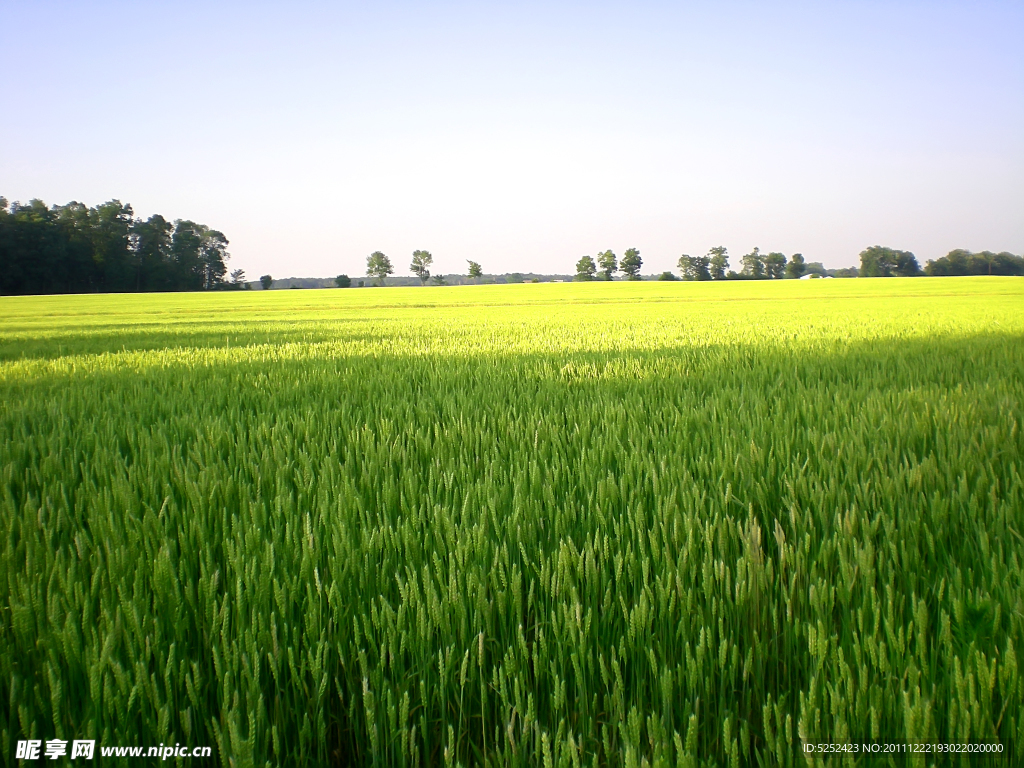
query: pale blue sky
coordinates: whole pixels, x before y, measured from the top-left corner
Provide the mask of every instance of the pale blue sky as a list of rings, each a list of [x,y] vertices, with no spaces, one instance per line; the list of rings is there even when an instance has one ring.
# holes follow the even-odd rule
[[[133,204],[137,214],[190,218],[223,230],[231,241],[231,267],[283,277],[364,273],[366,254],[383,249],[403,274],[416,247],[433,252],[436,271],[464,271],[466,258],[478,259],[487,271],[571,271],[580,255],[640,247],[645,273],[674,268],[678,256],[723,244],[737,258],[755,245],[841,266],[855,264],[859,250],[876,243],[915,251],[922,263],[955,248],[1024,251],[1024,2],[396,3],[0,2],[0,193],[12,200],[97,203],[115,197]]]

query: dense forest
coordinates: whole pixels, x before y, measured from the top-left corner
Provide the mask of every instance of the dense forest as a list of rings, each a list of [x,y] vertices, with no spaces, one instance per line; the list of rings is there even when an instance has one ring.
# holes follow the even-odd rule
[[[0,196],[0,294],[37,294],[106,292],[191,291],[241,287],[245,278],[241,270],[232,273],[232,282],[225,282],[228,239],[220,232],[188,220],[169,221],[157,213],[145,220],[135,218],[131,206],[113,200],[91,208],[77,202],[48,207],[41,200],[10,204]]]

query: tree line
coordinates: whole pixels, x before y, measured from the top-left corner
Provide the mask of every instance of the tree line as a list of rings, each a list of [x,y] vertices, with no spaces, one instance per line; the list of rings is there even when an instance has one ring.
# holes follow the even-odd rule
[[[988,251],[976,253],[963,249],[955,249],[937,260],[929,260],[922,270],[913,253],[881,246],[873,246],[861,252],[859,276],[869,277],[916,276],[959,276],[982,275],[1024,276],[1024,256],[1018,256],[1007,252],[995,253]]]
[[[707,254],[699,256],[684,254],[678,259],[677,266],[681,277],[670,271],[663,272],[657,279],[662,280],[676,280],[705,281],[718,280],[799,278],[804,274],[808,266],[800,252],[789,258],[780,252],[762,253],[757,247],[740,258],[741,268],[739,272],[731,270],[727,247],[719,246],[710,249]],[[626,280],[639,280],[642,261],[638,248],[627,249],[620,261],[612,250],[599,252],[596,260],[590,256],[584,256],[577,262],[575,279],[580,281],[601,280],[611,281],[620,270]]]
[[[762,253],[758,247],[740,257],[737,271],[731,269],[728,248],[717,245],[701,256],[681,255],[677,263],[679,275],[667,270],[656,279],[698,281],[796,279],[806,276],[867,277],[958,276],[975,275],[1024,275],[1024,257],[1005,252],[996,254],[988,251],[976,253],[958,248],[938,260],[930,260],[922,270],[913,252],[873,245],[860,253],[860,267],[827,270],[818,262],[806,262],[801,252],[788,257],[780,252]],[[620,260],[611,249],[599,252],[596,258],[586,254],[576,264],[575,281],[612,280],[620,273],[625,280],[641,280],[640,271],[643,263],[638,248],[628,248]],[[415,250],[408,269],[425,285],[431,278],[436,285],[446,285],[443,275],[430,276],[433,258],[428,250]],[[395,271],[391,259],[379,250],[366,257],[366,274],[380,286]],[[468,260],[468,278],[481,279],[484,272],[479,262]],[[338,288],[347,288],[353,284],[352,279],[343,274],[333,279]],[[269,274],[261,277],[263,288],[269,289],[274,282]]]
[[[170,222],[158,213],[145,219],[135,217],[131,206],[115,199],[90,208],[78,201],[50,207],[40,200],[11,204],[0,196],[0,295],[110,292],[193,291],[245,287],[244,270],[235,270],[227,282],[228,241],[223,233],[192,221],[179,219]]]
[[[223,233],[189,220],[169,221],[157,213],[147,219],[135,218],[132,207],[115,199],[91,208],[77,202],[49,207],[40,200],[11,204],[0,196],[0,294],[37,294],[106,292],[191,291],[248,288],[243,269],[234,270],[227,281],[228,240]],[[921,268],[913,253],[874,245],[860,253],[860,267],[829,271],[836,277],[944,276],[965,275],[1024,275],[1024,257],[1005,252],[955,250]],[[663,271],[658,280],[729,280],[796,279],[812,273],[824,276],[826,271],[819,263],[806,263],[802,254],[763,253],[757,247],[739,258],[738,271],[731,269],[728,250],[719,245],[700,256],[681,255],[677,263],[678,274]],[[582,257],[576,264],[576,281],[612,280],[620,273],[625,280],[640,280],[643,261],[637,248],[628,248],[620,259],[611,249]],[[430,275],[434,257],[427,250],[415,250],[409,268],[422,283],[446,284],[443,275]],[[391,261],[383,252],[375,251],[367,257],[367,275],[381,285],[395,271]],[[479,262],[468,260],[468,278],[481,279],[484,273]],[[335,277],[337,287],[350,287],[354,282],[345,274]],[[265,290],[274,284],[270,274],[259,279]]]
[[[934,261],[929,261],[925,269],[926,274],[933,276],[992,275],[1024,275],[1024,256],[1019,256],[1006,252],[995,253],[988,251],[977,253],[962,249],[955,249],[946,256]]]
[[[1024,275],[1024,257],[1005,252],[996,254],[988,251],[977,253],[958,249],[937,260],[929,260],[923,270],[913,253],[882,246],[872,246],[860,252],[860,266],[830,271],[835,277],[891,277],[991,275]],[[663,272],[657,279],[699,281],[730,280],[798,279],[808,274],[825,276],[827,271],[818,263],[807,263],[800,252],[789,257],[779,252],[762,253],[758,247],[740,257],[740,271],[731,270],[727,247],[717,245],[701,256],[681,255],[677,263],[680,277],[669,271]],[[639,251],[634,248],[626,251],[622,260],[618,262],[612,250],[600,252],[596,261],[590,256],[584,256],[577,262],[575,280],[611,280],[617,271],[622,271],[627,280],[638,280],[641,263]]]

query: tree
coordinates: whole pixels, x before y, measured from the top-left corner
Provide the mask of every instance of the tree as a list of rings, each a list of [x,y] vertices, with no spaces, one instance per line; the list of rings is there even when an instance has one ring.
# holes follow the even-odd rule
[[[790,259],[788,264],[786,266],[786,273],[789,278],[794,279],[799,279],[804,273],[806,269],[806,265],[802,253],[795,253]]]
[[[577,263],[576,268],[576,275],[574,279],[578,281],[592,281],[596,275],[597,267],[592,257],[588,255],[581,258]]]
[[[60,292],[100,291],[105,289],[95,256],[95,251],[90,232],[90,212],[87,206],[78,202],[71,202],[63,206],[55,205],[51,210],[52,226],[56,228],[52,235],[45,238],[50,245],[59,248],[43,261],[50,264],[61,276],[53,285]],[[162,263],[159,270],[165,273],[168,281],[165,290],[178,290],[168,265],[169,259],[166,242],[158,257]],[[155,265],[143,258],[138,290],[161,290],[159,286],[149,288],[146,267]],[[137,263],[141,255],[137,249],[145,246],[135,231],[129,234],[129,246]],[[13,219],[20,219],[21,208]]]
[[[272,275],[266,274],[260,277],[260,282],[263,290],[269,290],[274,282]]]
[[[677,266],[682,276],[683,280],[688,281],[696,280],[694,267],[692,257],[687,254],[682,254],[677,261]]]
[[[763,258],[764,267],[766,274],[769,279],[784,279],[787,260],[784,254],[777,252],[771,252]]]
[[[631,248],[626,250],[619,266],[622,272],[626,275],[628,280],[641,280],[639,273],[642,265],[642,261],[639,250],[635,248]]]
[[[383,286],[385,278],[389,275],[393,273],[393,267],[388,257],[380,251],[376,251],[367,257],[367,275],[373,277],[377,278],[379,286]]]
[[[1007,276],[1014,275],[1019,276],[1024,274],[1024,256],[1017,256],[1008,252],[995,253],[988,251],[971,254],[968,250],[968,274],[981,275],[1002,275]]]
[[[742,256],[740,261],[743,265],[742,270],[740,274],[753,279],[764,279],[764,262],[757,246],[751,252]]]
[[[156,213],[146,221],[136,220],[133,225],[130,240],[136,263],[136,291],[161,291],[174,289],[174,277],[172,269],[171,240],[172,224]]]
[[[231,257],[226,251],[228,240],[222,233],[191,221],[179,219],[175,221],[174,230],[171,241],[171,253],[177,281],[181,290],[211,290],[222,286],[227,269],[224,262]]]
[[[726,273],[729,268],[729,261],[726,247],[722,246],[718,246],[710,249],[708,253],[711,277],[715,280],[722,280],[726,279]]]
[[[886,277],[891,276],[894,260],[891,256],[891,249],[878,246],[873,246],[863,250],[860,254],[861,265],[860,274],[865,277]]]
[[[678,260],[677,265],[681,273],[684,280],[697,281],[706,281],[713,278],[709,269],[710,260],[710,256],[702,256],[692,257],[684,253]]]
[[[52,293],[58,291],[61,282],[55,273],[55,268],[59,266],[61,248],[68,240],[67,235],[55,226],[55,216],[42,201],[33,200],[26,206],[16,202],[11,204],[9,213],[4,213],[2,218],[3,226],[0,232],[0,294],[29,294]],[[92,258],[92,248],[88,233],[87,209],[82,232],[82,240],[89,258],[89,276],[91,284],[96,270]]]
[[[913,253],[880,246],[871,246],[860,253],[861,267],[859,272],[860,276],[869,277],[913,276],[920,274],[920,268]]]
[[[680,279],[675,274],[670,271],[665,271],[658,276],[658,281],[677,281]]]
[[[1008,252],[994,253],[987,251],[976,253],[963,249],[955,249],[942,258],[929,261],[925,268],[926,274],[937,276],[976,275],[1024,275],[1024,256],[1017,256]]]
[[[130,235],[134,221],[132,208],[116,199],[87,210],[90,236],[93,248],[93,259],[99,271],[99,280],[105,292],[121,292],[133,290],[137,283],[137,272],[130,248]]]
[[[200,256],[202,275],[202,286],[204,290],[209,290],[222,287],[227,268],[224,262],[231,257],[226,251],[228,241],[222,233],[204,226],[200,224]]]
[[[435,285],[442,286],[447,285],[446,281],[443,275],[434,275],[432,279]]]
[[[173,267],[175,272],[175,280],[182,290],[200,290],[203,286],[203,273],[200,252],[202,238],[198,225],[191,221],[178,219],[174,223],[174,230],[172,236],[171,250]]]
[[[975,254],[970,254],[968,262],[968,274],[982,274],[993,275],[993,267],[997,259],[996,254],[989,251],[985,251]]]
[[[237,269],[230,272],[231,283],[233,287],[241,289],[245,282],[245,273],[243,269]]]
[[[970,265],[972,254],[968,249],[954,249],[945,256],[937,260],[930,260],[927,264],[925,270],[928,275],[944,276],[967,275],[971,274]]]
[[[696,276],[696,280],[701,281],[708,281],[712,279],[710,268],[710,258],[706,255],[702,256],[697,256],[692,259],[694,269]]]
[[[598,253],[597,261],[602,275],[602,279],[606,281],[611,281],[613,277],[614,273],[618,271],[618,264],[616,255],[611,249]]]
[[[468,277],[475,279],[480,279],[483,275],[481,264],[471,260],[467,260],[469,265],[468,272]]]
[[[425,284],[430,277],[430,272],[429,268],[432,264],[433,260],[432,256],[428,251],[422,250],[415,250],[412,255],[412,261],[410,265],[410,270],[421,279],[421,284]]]
[[[922,273],[920,267],[913,253],[904,251],[898,251],[894,271],[895,275],[905,277],[918,276]]]
[[[335,283],[338,288],[349,288],[352,282],[350,277],[345,274],[339,274],[335,279]]]

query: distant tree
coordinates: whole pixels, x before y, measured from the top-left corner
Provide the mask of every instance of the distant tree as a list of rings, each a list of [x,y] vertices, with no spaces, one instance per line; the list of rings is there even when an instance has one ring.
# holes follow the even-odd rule
[[[925,268],[926,274],[934,276],[961,276],[971,274],[971,262],[973,255],[971,251],[963,249],[954,249],[945,256],[937,260],[929,260]]]
[[[673,272],[669,271],[665,271],[658,276],[658,281],[677,281],[680,279]]]
[[[27,205],[10,203],[10,212],[3,211],[0,216],[0,294],[27,294],[59,292],[61,280],[53,273],[60,262],[60,249],[71,237],[56,225],[55,216],[42,201],[33,200]],[[91,287],[94,283],[96,271],[92,259],[92,246],[88,236],[87,209],[85,209],[85,222],[81,236],[83,248],[89,259],[88,279]]]
[[[859,272],[860,276],[867,277],[915,276],[922,272],[913,253],[880,246],[871,246],[860,253],[861,265]]]
[[[471,260],[467,260],[469,265],[468,272],[468,277],[475,279],[481,278],[483,275],[481,264]]]
[[[1013,275],[1024,275],[1024,257],[1005,252],[995,253],[988,251],[971,254],[969,264],[970,274],[1002,275],[1006,276]]]
[[[432,256],[428,251],[422,250],[415,250],[412,255],[412,261],[410,265],[410,270],[421,279],[421,284],[425,284],[430,277],[430,272],[429,268],[432,264],[433,260]]]
[[[726,273],[729,268],[729,261],[726,247],[722,246],[718,246],[710,249],[708,253],[711,278],[715,280],[721,280],[726,279],[727,275]]]
[[[896,276],[908,277],[921,275],[922,271],[913,253],[902,251],[897,254],[896,264],[894,271]]]
[[[211,290],[222,286],[227,269],[224,262],[230,257],[226,250],[228,241],[222,233],[188,220],[176,220],[171,241],[171,253],[178,283],[185,290]]]
[[[992,275],[1002,275],[1007,276],[1014,275],[1019,276],[1024,275],[1024,256],[1013,254],[1005,251],[993,255],[990,261],[987,257],[983,260],[988,268],[987,274]],[[992,255],[987,251],[983,251],[981,255]]]
[[[385,278],[389,275],[393,273],[393,267],[388,257],[380,251],[376,251],[367,257],[367,275],[373,277],[377,278],[379,286],[383,286]]]
[[[210,290],[222,287],[227,268],[224,262],[230,258],[226,250],[229,240],[220,232],[199,224],[200,234],[200,260],[203,290]]]
[[[640,270],[642,265],[642,261],[639,250],[635,248],[631,248],[626,250],[622,259],[619,264],[621,271],[626,275],[628,280],[640,280]]]
[[[682,254],[677,261],[677,267],[682,275],[682,279],[686,281],[691,281],[696,279],[692,257],[687,254]]]
[[[978,275],[1024,275],[1024,256],[1019,256],[1006,252],[995,253],[988,251],[976,253],[963,249],[955,249],[942,258],[929,261],[925,268],[926,274],[934,276]]]
[[[602,279],[606,281],[611,281],[614,275],[618,270],[618,264],[616,255],[611,249],[598,253],[597,261],[602,275]]]
[[[983,252],[972,255],[971,261],[973,266],[976,264],[983,264],[985,267],[984,274],[993,275],[993,266],[996,262],[997,256],[989,251],[983,251]]]
[[[433,275],[432,279],[435,285],[442,286],[447,285],[444,275]]]
[[[789,278],[794,279],[799,279],[804,273],[806,266],[803,255],[800,253],[795,253],[790,259],[788,264],[786,266],[786,273]]]
[[[242,269],[237,269],[230,272],[231,285],[237,289],[241,289],[245,283],[245,271]]]
[[[171,245],[171,251],[176,280],[183,290],[201,290],[204,286],[204,271],[201,254],[202,240],[201,226],[191,221],[178,219],[174,223]]]
[[[712,276],[710,270],[710,255],[692,257],[684,253],[678,260],[677,265],[681,273],[684,280],[695,281],[704,281],[711,280]]]
[[[585,255],[577,262],[575,280],[580,281],[590,281],[594,279],[597,269],[595,262],[591,256]]]
[[[507,283],[514,284],[519,284],[524,282],[523,274],[519,273],[512,273],[507,276]]]
[[[805,274],[816,275],[819,277],[826,277],[827,272],[824,266],[821,262],[806,262],[804,272]]]
[[[743,266],[740,274],[749,278],[756,279],[761,279],[765,276],[764,261],[757,246],[751,252],[741,257],[741,262]]]
[[[878,246],[873,246],[863,250],[860,254],[861,265],[860,272],[864,277],[888,277],[892,275],[892,270],[895,265],[895,261],[891,249]]]
[[[859,270],[855,267],[849,267],[847,268],[840,268],[831,271],[831,275],[836,278],[854,278],[859,276]]]
[[[138,275],[130,245],[131,241],[130,237],[134,221],[132,208],[115,199],[97,206],[88,210],[89,238],[92,242],[93,257],[98,273],[97,277],[105,292],[122,292],[136,289]]]
[[[274,282],[272,275],[266,274],[260,277],[260,282],[263,290],[269,290]]]
[[[334,279],[335,283],[338,288],[348,288],[351,286],[352,282],[351,278],[345,274],[340,274]]]
[[[158,291],[175,290],[174,276],[171,269],[172,260],[171,253],[171,234],[174,226],[157,213],[146,220],[136,220],[133,224],[130,239],[136,262],[136,291]]]
[[[708,281],[712,279],[710,268],[710,257],[706,255],[692,257],[693,266],[697,281]]]
[[[82,203],[72,202],[62,206],[56,205],[44,216],[39,215],[46,209],[42,202],[32,201],[27,208],[12,205],[11,212],[12,223],[23,223],[30,228],[21,234],[30,236],[27,245],[38,237],[37,244],[46,246],[36,255],[41,258],[40,266],[50,275],[51,287],[42,291],[74,292],[107,290],[96,257],[92,234],[90,209]],[[141,236],[136,226],[143,222],[135,221],[129,234],[129,251],[141,274],[136,274],[136,290],[180,290],[171,271],[167,231],[163,233],[162,241],[157,248]],[[45,234],[36,228],[48,221],[51,232]],[[35,271],[30,268],[23,274],[30,275]],[[22,218],[23,214],[28,214],[28,220]]]
[[[769,279],[783,279],[785,276],[785,272],[787,264],[787,260],[784,254],[777,252],[769,252],[763,259],[765,273]]]

